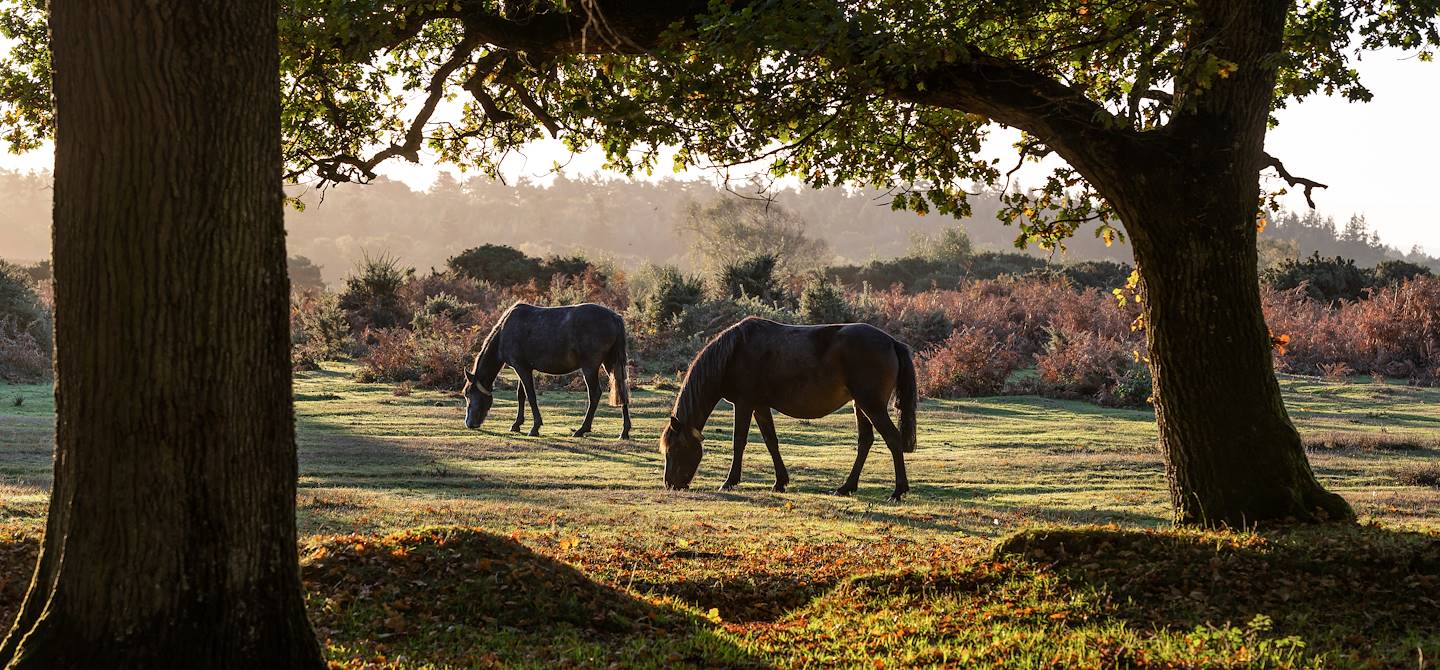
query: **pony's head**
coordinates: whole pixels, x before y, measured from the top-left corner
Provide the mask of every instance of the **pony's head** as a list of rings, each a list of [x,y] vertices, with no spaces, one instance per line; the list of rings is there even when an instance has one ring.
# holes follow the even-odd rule
[[[681,490],[688,488],[698,468],[702,455],[701,443],[704,436],[699,429],[684,427],[673,415],[660,437],[660,450],[665,459],[664,478],[667,488]]]
[[[492,391],[483,387],[473,372],[465,371],[466,382],[462,391],[466,401],[465,416],[465,426],[470,429],[477,429],[481,427],[493,403],[493,395]]]

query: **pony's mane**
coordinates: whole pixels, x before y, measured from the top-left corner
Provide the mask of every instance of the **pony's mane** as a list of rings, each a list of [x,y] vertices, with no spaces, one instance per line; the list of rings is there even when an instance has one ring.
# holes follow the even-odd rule
[[[714,395],[710,391],[720,380],[736,347],[744,338],[744,328],[753,316],[726,329],[713,338],[694,358],[687,370],[685,379],[672,411],[672,416],[689,418],[699,412],[707,414],[719,398],[709,401],[712,407],[701,407],[706,401],[703,397]]]
[[[494,355],[494,349],[495,341],[517,307],[527,304],[517,300],[498,318],[492,329],[483,341],[478,354],[472,367],[472,373],[478,372],[479,362],[489,355]]]

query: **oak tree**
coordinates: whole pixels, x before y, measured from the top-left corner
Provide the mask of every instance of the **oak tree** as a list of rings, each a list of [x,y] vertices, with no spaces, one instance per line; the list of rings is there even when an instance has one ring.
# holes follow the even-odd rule
[[[325,663],[305,613],[297,556],[295,510],[297,468],[289,373],[288,304],[281,182],[280,93],[276,3],[160,0],[49,0],[50,50],[39,64],[53,85],[54,106],[42,122],[55,133],[54,226],[56,450],[52,494],[40,559],[17,620],[0,643],[0,668],[20,669],[201,667],[208,668],[321,668]]]

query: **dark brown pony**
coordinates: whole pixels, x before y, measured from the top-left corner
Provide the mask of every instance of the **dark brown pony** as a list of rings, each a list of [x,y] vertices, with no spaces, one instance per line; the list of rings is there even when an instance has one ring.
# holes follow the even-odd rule
[[[543,422],[538,406],[533,371],[559,375],[582,370],[588,392],[588,407],[582,425],[571,434],[580,437],[590,432],[600,395],[599,370],[603,364],[610,376],[610,404],[622,407],[623,427],[620,439],[630,439],[631,420],[628,405],[626,335],[623,319],[611,309],[591,303],[558,307],[538,307],[518,301],[502,315],[486,339],[470,370],[465,372],[466,426],[475,430],[481,426],[493,403],[493,384],[503,365],[509,365],[519,377],[517,417],[511,427],[511,432],[519,432],[524,422],[527,397],[534,416],[529,436],[538,436]]]
[[[735,404],[734,455],[723,490],[738,486],[751,417],[757,422],[776,469],[775,491],[784,491],[789,479],[779,451],[771,409],[796,418],[820,418],[854,400],[859,439],[856,460],[848,477],[835,493],[842,495],[853,493],[877,430],[892,454],[896,485],[890,497],[898,501],[909,489],[903,454],[915,450],[917,392],[915,371],[909,348],[885,332],[867,324],[792,326],[750,316],[719,334],[699,352],[690,365],[659,445],[665,457],[664,478],[668,488],[683,489],[690,485],[702,456],[703,426],[721,398]],[[893,395],[899,410],[900,428],[893,423],[886,408]]]

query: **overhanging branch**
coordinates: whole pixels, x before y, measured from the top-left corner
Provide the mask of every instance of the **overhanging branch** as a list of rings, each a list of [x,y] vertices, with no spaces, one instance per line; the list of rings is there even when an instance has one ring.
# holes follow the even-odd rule
[[[1280,160],[1265,152],[1266,165],[1275,169],[1278,175],[1292,186],[1302,186],[1307,203],[1311,209],[1317,208],[1312,197],[1313,188],[1328,188],[1328,185],[1309,179],[1292,175],[1285,167]]]

